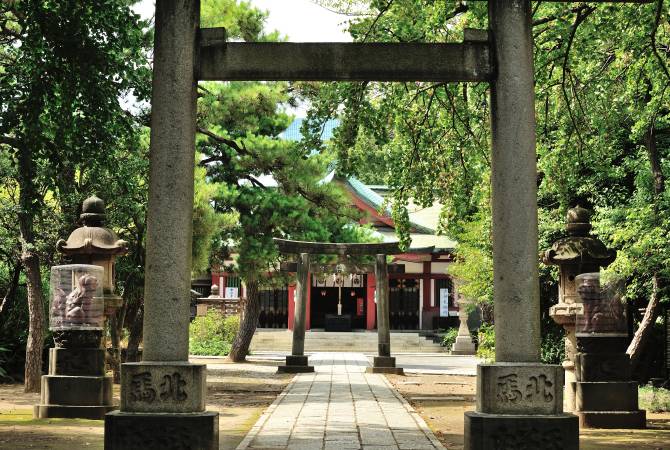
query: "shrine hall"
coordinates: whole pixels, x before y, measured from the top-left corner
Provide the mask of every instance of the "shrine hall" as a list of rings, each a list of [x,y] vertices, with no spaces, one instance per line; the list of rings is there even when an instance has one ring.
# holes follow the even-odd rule
[[[451,263],[455,242],[444,236],[437,235],[435,231],[440,205],[424,208],[409,204],[411,248],[419,251],[393,255],[389,266],[389,286],[390,324],[392,330],[430,330],[458,326],[458,298],[457,285],[448,273],[448,268]],[[345,268],[332,270],[333,266],[326,266],[321,271],[319,265],[313,265],[309,278],[310,287],[308,291],[307,302],[306,329],[332,331],[376,330],[375,303],[375,276],[372,268],[364,273],[352,273]],[[332,173],[327,181],[339,184],[349,196],[351,205],[363,213],[362,223],[370,224],[383,241],[396,242],[395,225],[388,210],[381,208],[388,189],[384,186],[366,185],[353,177],[341,178]],[[262,290],[260,296],[261,309],[258,328],[293,328],[295,285],[290,284],[281,288]],[[212,271],[211,283],[221,287],[221,296],[228,299],[245,298],[244,287],[237,276],[231,273]]]

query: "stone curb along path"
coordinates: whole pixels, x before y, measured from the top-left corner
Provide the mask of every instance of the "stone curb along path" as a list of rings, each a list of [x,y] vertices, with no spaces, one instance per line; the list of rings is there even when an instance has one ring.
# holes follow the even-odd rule
[[[236,450],[275,450],[279,449],[302,450],[347,450],[351,449],[382,450],[445,450],[423,420],[402,396],[391,385],[383,375],[364,373],[369,364],[368,359],[361,353],[317,353],[309,361],[314,364],[315,372],[296,375],[286,388],[266,410],[239,445]]]

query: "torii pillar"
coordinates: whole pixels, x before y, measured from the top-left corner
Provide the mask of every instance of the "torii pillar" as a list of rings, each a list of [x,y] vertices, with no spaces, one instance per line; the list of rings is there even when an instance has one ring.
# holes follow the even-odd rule
[[[538,270],[537,187],[535,139],[533,44],[531,24],[532,13],[530,0],[489,0],[489,22],[492,51],[496,73],[491,83],[492,157],[492,214],[494,293],[494,314],[496,338],[496,363],[479,365],[477,371],[477,397],[476,410],[465,414],[464,448],[468,450],[538,448],[570,450],[579,448],[578,417],[563,413],[564,372],[561,365],[545,365],[540,363],[540,304]]]
[[[200,11],[200,0],[157,0],[156,6],[150,153],[150,165],[143,336],[143,357],[141,362],[123,364],[121,370],[121,410],[106,415],[105,422],[105,450],[122,450],[173,448],[188,448],[196,450],[218,450],[218,413],[205,411],[206,381],[206,365],[188,363],[192,225],[196,116],[196,73],[197,39]]]

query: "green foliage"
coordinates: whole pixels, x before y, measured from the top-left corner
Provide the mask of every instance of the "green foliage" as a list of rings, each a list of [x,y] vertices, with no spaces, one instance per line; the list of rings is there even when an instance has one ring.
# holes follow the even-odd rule
[[[143,194],[146,162],[141,141],[142,110],[127,111],[127,99],[136,98],[140,103],[148,98],[150,73],[147,49],[151,42],[151,34],[146,31],[148,24],[133,13],[127,0],[97,2],[22,0],[1,3],[3,26],[0,31],[0,136],[0,265],[10,273],[21,260],[21,253],[33,256],[39,264],[32,269],[45,277],[49,266],[60,263],[61,257],[55,250],[56,240],[67,237],[76,225],[82,199],[95,193],[107,201],[109,218],[121,219],[118,223],[123,238],[132,235],[131,244],[142,240],[143,206]],[[12,367],[27,340],[25,276],[16,283],[11,276],[4,278],[0,269],[0,288],[10,296],[0,318],[0,340],[12,343]],[[36,345],[31,355],[33,361],[40,359],[40,346]],[[31,326],[32,332],[44,326],[36,321]],[[121,280],[127,274],[119,265]],[[132,245],[132,253],[143,247]],[[133,263],[131,272],[135,272],[138,265]]]
[[[562,332],[562,328],[558,326],[555,326],[550,329],[552,331],[542,333],[541,346],[541,362],[545,364],[561,364],[565,357],[564,333]]]
[[[233,340],[239,329],[239,316],[232,316],[225,318],[222,313],[217,310],[210,309],[206,316],[196,317],[190,325],[189,330],[189,348],[190,353],[196,355],[225,356],[229,353]]]
[[[658,388],[651,386],[641,386],[639,389],[639,394],[640,408],[655,413],[667,412],[670,411],[670,390],[663,388]]]
[[[660,294],[664,303],[668,302],[670,209],[666,178],[670,169],[670,74],[667,53],[670,41],[669,2],[660,0],[647,4],[572,4],[540,1],[533,10],[538,184],[539,250],[548,249],[553,241],[566,235],[563,223],[567,209],[577,204],[594,210],[594,233],[619,252],[617,260],[609,270],[625,277],[628,285],[627,299],[642,307],[651,296],[654,276],[663,281]],[[401,240],[408,242],[407,202],[429,204],[437,200],[442,204],[441,230],[459,243],[451,273],[465,282],[459,290],[482,306],[485,320],[492,323],[492,287],[490,183],[490,127],[489,88],[487,83],[369,83],[297,84],[298,91],[313,102],[304,129],[316,141],[319,125],[330,116],[339,115],[343,122],[330,146],[337,151],[339,165],[342,171],[360,174],[366,180],[387,183],[391,189],[390,202]],[[319,0],[330,8],[362,14],[350,21],[350,33],[356,42],[459,42],[465,27],[487,29],[487,2],[445,2],[353,0]],[[558,270],[540,265],[541,298],[543,311],[556,302]],[[543,323],[543,358],[558,360],[558,340]]]
[[[441,347],[442,346],[448,348],[446,349],[451,349],[451,348],[456,341],[457,335],[458,337],[458,328],[454,327],[447,329],[445,334],[442,337]]]
[[[493,325],[485,323],[483,323],[478,332],[478,339],[477,356],[488,362],[495,362],[495,331]]]
[[[238,216],[233,213],[220,213],[215,210],[211,200],[217,192],[217,185],[206,180],[206,169],[196,164],[195,171],[193,222],[192,265],[192,273],[196,275],[205,272],[210,266],[210,258],[215,237],[223,231],[235,226]],[[201,159],[201,155],[196,153],[196,162]]]

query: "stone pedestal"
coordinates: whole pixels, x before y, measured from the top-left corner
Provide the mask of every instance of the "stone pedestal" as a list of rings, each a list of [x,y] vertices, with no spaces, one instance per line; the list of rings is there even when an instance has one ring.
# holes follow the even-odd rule
[[[121,372],[121,410],[105,415],[105,449],[188,448],[201,450],[218,449],[218,413],[205,411],[206,401],[206,365],[183,362],[141,362],[123,364]]]
[[[308,357],[303,355],[286,355],[286,364],[283,366],[278,366],[278,373],[305,373],[314,372],[314,367],[308,364]]]
[[[61,342],[70,345],[82,344],[89,347],[80,347],[68,348],[58,347],[49,349],[49,370],[47,375],[42,376],[40,403],[34,406],[33,412],[34,418],[79,418],[99,420],[103,419],[105,414],[117,408],[112,401],[112,376],[105,376],[104,363],[104,349],[92,347],[100,341],[100,333],[88,331],[69,331],[68,335],[85,333],[90,337],[86,339],[71,338]]]
[[[475,450],[528,448],[566,450],[579,449],[578,430],[578,417],[563,413],[563,370],[561,366],[532,363],[499,363],[478,365],[476,412],[465,413],[465,449]]]
[[[476,352],[475,345],[472,339],[467,323],[468,320],[467,303],[462,297],[459,300],[459,310],[458,315],[460,323],[457,337],[455,343],[452,345],[451,354],[456,355],[474,355]]]
[[[579,418],[580,426],[586,428],[610,428],[615,429],[622,428],[637,429],[646,427],[646,412],[638,408],[638,390],[637,383],[631,380],[631,371],[630,360],[623,350],[624,338],[618,345],[614,338],[580,338],[580,350],[592,350],[605,349],[616,350],[621,347],[620,352],[595,352],[591,353],[581,352],[576,354],[575,369],[576,380],[575,384],[576,392],[575,412]],[[606,340],[601,345],[600,340]]]
[[[373,366],[366,369],[366,373],[376,373],[389,374],[404,375],[404,370],[400,367],[396,367],[395,357],[390,357],[378,356],[373,358]]]

